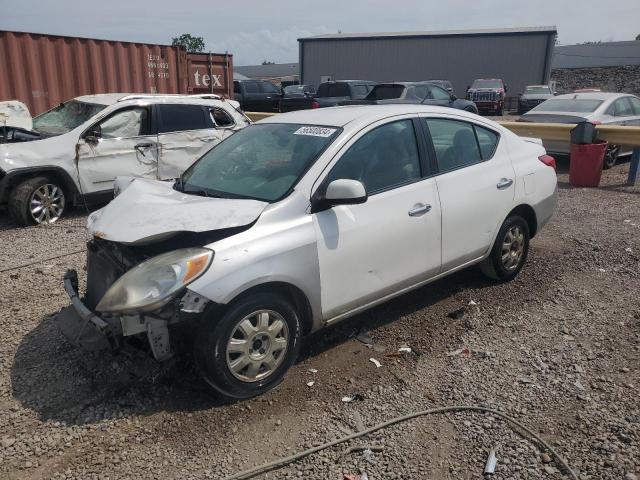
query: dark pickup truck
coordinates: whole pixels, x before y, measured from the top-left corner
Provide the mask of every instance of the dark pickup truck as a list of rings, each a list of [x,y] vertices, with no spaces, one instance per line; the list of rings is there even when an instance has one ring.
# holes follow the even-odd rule
[[[240,103],[240,108],[244,111],[267,112],[280,112],[280,102],[282,94],[279,88],[272,83],[265,80],[234,80],[234,99]]]
[[[280,112],[287,112],[308,109],[319,108],[319,103],[313,98],[316,92],[314,87],[311,85],[290,85],[283,88],[282,97],[280,101]]]

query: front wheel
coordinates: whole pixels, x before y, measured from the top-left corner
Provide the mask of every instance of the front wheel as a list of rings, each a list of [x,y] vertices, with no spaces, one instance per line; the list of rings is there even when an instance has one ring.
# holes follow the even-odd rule
[[[620,152],[620,145],[610,145],[606,148],[603,165],[603,169],[609,169],[613,167],[617,162],[618,157]]]
[[[509,281],[516,277],[522,268],[526,260],[528,254],[530,237],[530,233],[528,225],[524,218],[518,215],[512,215],[505,220],[496,238],[494,245],[488,258],[483,261],[480,265],[482,272],[490,278],[501,281]]]
[[[301,333],[300,322],[296,310],[288,300],[276,294],[261,292],[240,299],[230,306],[220,319],[205,319],[195,345],[196,360],[202,375],[209,385],[225,396],[236,399],[246,399],[265,393],[279,384],[296,359],[299,348]]]
[[[65,210],[66,204],[65,194],[63,189],[56,180],[45,177],[35,177],[26,180],[16,186],[10,195],[9,202],[9,210],[12,216],[20,225],[25,226],[37,224],[50,224],[56,222],[63,214]]]

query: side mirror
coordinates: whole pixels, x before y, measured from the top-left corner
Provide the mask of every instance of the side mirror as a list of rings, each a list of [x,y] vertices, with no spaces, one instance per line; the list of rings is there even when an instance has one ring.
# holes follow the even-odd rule
[[[360,181],[351,179],[338,179],[330,182],[325,191],[324,195],[319,195],[312,203],[312,213],[318,212],[329,208],[336,205],[345,205],[365,203],[368,198],[365,187]]]
[[[85,142],[89,144],[96,145],[101,137],[102,137],[100,125],[93,125],[83,136]]]
[[[554,96],[557,96],[558,94],[557,90],[556,92],[555,90],[553,93]]]

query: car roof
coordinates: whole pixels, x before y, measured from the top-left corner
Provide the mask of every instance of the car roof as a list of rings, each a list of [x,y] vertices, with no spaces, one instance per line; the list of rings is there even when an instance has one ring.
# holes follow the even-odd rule
[[[473,120],[475,116],[468,112],[451,108],[417,104],[389,104],[385,105],[355,105],[303,110],[274,115],[259,121],[258,124],[269,123],[281,123],[343,127],[352,122],[365,120],[371,123],[386,118],[398,115],[427,113],[450,114],[468,117]]]
[[[572,93],[560,95],[553,98],[560,99],[581,99],[604,100],[602,101],[627,96],[631,95],[629,94],[621,93],[605,92],[576,92]]]
[[[225,100],[215,95],[198,95],[162,94],[121,93],[112,93],[108,94],[103,94],[87,95],[76,97],[75,100],[88,103],[109,106],[121,102],[122,104],[133,103],[137,103],[141,101],[149,101],[152,103],[160,103],[208,105],[218,105]]]

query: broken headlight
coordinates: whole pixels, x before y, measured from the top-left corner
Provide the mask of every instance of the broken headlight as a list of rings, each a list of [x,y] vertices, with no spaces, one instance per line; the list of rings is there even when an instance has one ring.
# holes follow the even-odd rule
[[[109,289],[97,305],[96,310],[100,312],[108,312],[127,313],[153,311],[163,306],[180,290],[201,276],[209,267],[214,255],[214,251],[204,248],[187,248],[173,251],[153,257],[130,270],[117,280]]]

